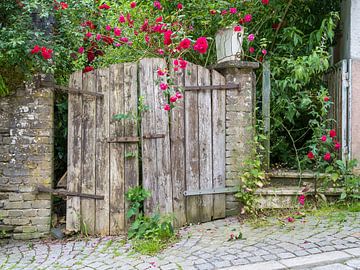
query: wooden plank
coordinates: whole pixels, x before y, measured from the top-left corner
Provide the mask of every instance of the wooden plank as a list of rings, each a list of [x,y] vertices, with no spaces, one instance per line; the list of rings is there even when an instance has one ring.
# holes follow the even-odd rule
[[[185,131],[186,161],[185,167],[186,169],[186,190],[200,190],[199,176],[200,172],[199,163],[199,143],[198,136],[199,131],[198,104],[198,92],[185,92]],[[200,197],[197,196],[186,198],[186,215],[188,223],[196,223],[201,221],[200,214]],[[185,86],[194,86],[198,85],[198,66],[188,63],[188,66],[185,78]]]
[[[212,150],[213,166],[213,185],[214,189],[225,188],[225,178],[226,172],[225,163],[225,140],[226,100],[226,92],[222,91],[214,90],[212,93],[212,142],[213,146]],[[213,219],[225,218],[226,201],[225,194],[219,195],[214,195],[214,210]],[[221,74],[214,70],[212,72],[212,85],[218,85],[225,84],[225,78]]]
[[[149,110],[143,114],[141,121],[141,137],[145,134],[149,134],[156,131],[156,114],[155,109],[156,100],[154,87],[156,87],[154,81],[157,78],[154,78],[153,61],[152,59],[142,59],[140,62],[139,83],[140,81],[140,95],[144,97],[144,103],[149,106]],[[145,214],[150,214],[155,212],[159,199],[157,189],[158,186],[157,163],[156,139],[151,139],[149,140],[142,140],[142,182],[144,188],[152,192],[151,197],[145,200],[144,206]]]
[[[270,65],[268,61],[266,61],[263,65],[263,77],[262,98],[262,113],[264,124],[264,131],[266,138],[264,145],[265,150],[264,151],[264,157],[263,161],[266,168],[269,169],[270,165],[270,94],[271,90],[270,71]]]
[[[186,188],[185,169],[185,108],[184,97],[176,102],[176,108],[172,110],[170,115],[171,119],[170,129],[171,149],[172,176],[173,192],[173,210],[175,219],[174,222],[174,226],[177,227],[184,226],[186,223],[186,202],[185,198],[183,194]],[[183,86],[185,81],[185,73],[186,72],[182,71],[179,73],[172,74],[174,82],[177,85]]]
[[[138,67],[136,63],[124,64],[124,89],[125,109],[125,113],[133,113],[136,115],[137,110],[138,92],[137,94],[138,88],[137,80],[138,72]],[[138,160],[139,156],[138,149],[138,143],[134,144],[126,144],[125,147],[125,194],[131,188],[139,185],[139,167]],[[126,120],[125,125],[124,136],[138,136],[138,121],[135,119],[131,120]],[[128,210],[128,203],[125,198],[125,214]],[[129,223],[125,215],[125,227],[129,227]],[[126,155],[130,153],[134,153],[134,156]]]
[[[60,189],[54,189],[46,187],[42,185],[37,186],[37,188],[38,193],[39,192],[50,193],[56,195],[60,195],[74,197],[87,198],[91,199],[104,200],[104,197],[106,196],[93,194],[88,194],[77,192],[71,192],[66,190]]]
[[[166,63],[164,59],[152,59],[153,63],[152,70],[154,78],[153,86],[155,99],[155,103],[153,105],[155,109],[155,134],[165,134],[164,138],[159,138],[155,140],[156,144],[156,151],[158,184],[157,189],[151,192],[158,192],[158,201],[159,209],[161,214],[168,214],[173,212],[172,189],[171,168],[170,147],[169,124],[169,113],[163,109],[164,104],[168,103],[168,100],[163,96],[163,91],[156,82],[157,76],[157,71],[159,67],[163,69],[166,67]]]
[[[125,174],[124,161],[125,151],[124,144],[110,144],[110,235],[116,235],[125,230],[125,198],[124,194],[125,190]],[[124,97],[123,93],[124,89],[124,64],[119,64],[110,66],[110,83],[111,81],[110,92],[109,112],[110,118],[110,130],[109,137],[124,136],[124,120],[118,121],[111,120],[112,115],[125,113],[124,106]]]
[[[71,192],[81,192],[82,166],[82,95],[70,95],[68,101],[68,165],[67,172],[68,170],[67,189]],[[79,197],[73,197],[67,199],[66,222],[66,229],[69,231],[80,231],[80,227],[81,205]],[[82,89],[82,71],[74,72],[70,77],[70,87]]]
[[[82,138],[82,187],[81,192],[86,193],[95,194],[96,190],[95,178],[96,144],[96,98],[88,96],[83,96],[83,118],[82,129],[83,127]],[[95,200],[81,199],[81,214],[83,230],[89,234],[94,234],[95,230]],[[97,77],[95,72],[90,72],[85,74],[84,75],[83,88],[87,91],[96,92],[96,81]]]
[[[104,195],[104,200],[100,201],[96,201],[96,217],[95,233],[99,235],[109,235],[109,194],[110,190],[109,175],[109,149],[110,145],[105,140],[109,135],[109,68],[97,70],[97,93],[103,94],[104,98],[100,99],[96,99],[96,173],[96,194],[100,194]]]
[[[212,158],[212,93],[204,90],[198,92],[198,103],[199,111],[198,115],[199,119],[199,155],[200,177],[200,189],[204,189],[213,188],[213,178],[212,169],[213,169]],[[201,217],[201,221],[204,222],[212,220],[213,214],[213,201],[214,199],[212,195],[206,195],[201,198],[202,203],[200,210]],[[198,66],[198,85],[211,85],[210,71],[204,67]]]

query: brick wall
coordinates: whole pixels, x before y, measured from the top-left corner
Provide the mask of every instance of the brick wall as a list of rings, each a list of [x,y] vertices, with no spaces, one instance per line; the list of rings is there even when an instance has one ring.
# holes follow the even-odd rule
[[[251,128],[253,125],[255,117],[254,112],[255,108],[256,78],[254,71],[258,67],[258,63],[237,61],[229,61],[217,65],[215,68],[219,70],[225,77],[228,84],[241,84],[241,91],[235,90],[228,90],[226,96],[226,187],[234,187],[239,186],[240,182],[239,178],[241,169],[243,163],[249,156],[253,131]],[[231,194],[226,195],[226,216],[239,214],[240,205],[238,200]]]
[[[6,230],[6,236],[11,236],[16,239],[27,239],[40,237],[48,233],[50,229],[51,209],[51,199],[49,194],[37,194],[34,189],[38,183],[51,187],[53,172],[53,94],[51,90],[37,88],[34,81],[12,95],[0,99],[0,238]]]

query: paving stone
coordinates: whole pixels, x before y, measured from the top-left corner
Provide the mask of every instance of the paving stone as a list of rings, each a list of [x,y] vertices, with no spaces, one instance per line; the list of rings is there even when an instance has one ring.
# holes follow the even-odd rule
[[[345,263],[347,265],[356,269],[360,269],[360,256],[359,258],[350,260]]]
[[[331,265],[316,267],[312,269],[314,270],[353,270],[353,269],[349,267],[342,264],[337,263],[335,264],[331,264]]]
[[[271,226],[259,229],[253,229],[245,224],[241,224],[235,219],[227,219],[189,227],[179,231],[184,238],[156,256],[150,257],[132,253],[130,244],[116,246],[119,241],[114,238],[112,246],[105,248],[111,238],[94,238],[89,241],[82,240],[61,242],[57,241],[38,241],[30,242],[6,240],[6,242],[0,242],[0,263],[3,269],[80,269],[91,269],[95,270],[118,269],[130,270],[137,269],[165,269],[170,270],[181,269],[188,270],[211,269],[281,269],[295,267],[306,269],[312,269],[316,267],[329,267],[323,269],[337,269],[333,267],[347,267],[353,269],[360,269],[360,235],[359,214],[348,219],[341,228],[337,222],[328,222],[325,217],[318,226],[315,219],[307,218],[312,222],[304,223],[296,222],[287,227]],[[233,228],[242,231],[247,239],[239,241],[226,241]],[[335,249],[341,247],[341,252]],[[155,264],[155,268],[150,262]],[[211,228],[211,232],[207,228]]]

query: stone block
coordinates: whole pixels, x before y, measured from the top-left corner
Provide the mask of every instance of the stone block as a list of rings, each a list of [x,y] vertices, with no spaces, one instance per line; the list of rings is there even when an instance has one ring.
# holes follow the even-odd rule
[[[50,225],[51,217],[50,219],[50,215],[49,217],[35,217],[31,218],[31,223],[34,225]]]
[[[31,202],[12,202],[6,201],[4,205],[4,209],[30,209],[32,206]]]
[[[49,209],[39,209],[41,210],[37,210],[37,216],[40,217],[50,217],[51,215],[51,210]]]
[[[23,201],[22,194],[20,193],[10,193],[9,196],[9,201],[12,202]]]
[[[51,205],[51,201],[49,200],[35,200],[31,202],[31,204],[32,208],[41,209],[50,209]]]
[[[9,225],[28,225],[30,222],[30,220],[25,218],[4,218],[3,220],[4,224]]]
[[[19,217],[23,216],[23,211],[21,210],[9,210],[8,212],[8,216],[9,218],[14,217]]]
[[[37,216],[37,211],[39,210],[33,209],[25,209],[27,210],[23,210],[23,213],[24,217],[33,217]]]

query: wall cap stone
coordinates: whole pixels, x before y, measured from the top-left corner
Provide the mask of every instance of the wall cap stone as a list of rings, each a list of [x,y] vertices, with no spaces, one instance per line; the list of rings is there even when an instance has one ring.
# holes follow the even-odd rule
[[[248,69],[256,69],[260,66],[258,62],[254,62],[235,60],[231,60],[229,61],[228,61],[220,63],[210,66],[211,69],[220,70],[231,68]]]

